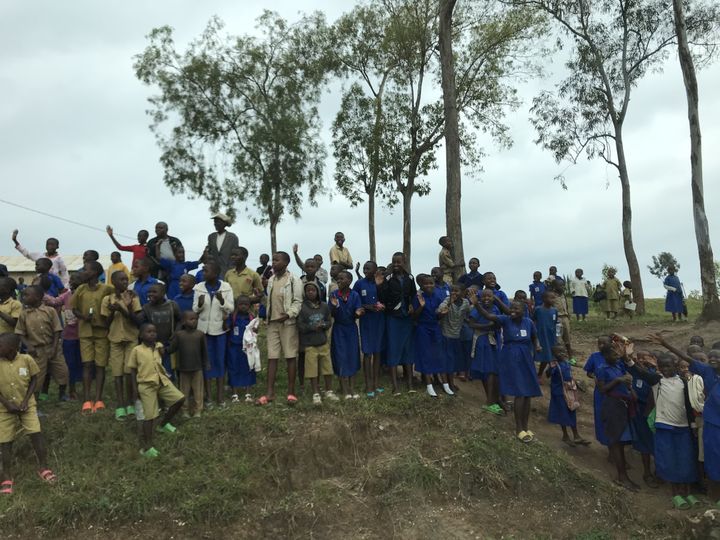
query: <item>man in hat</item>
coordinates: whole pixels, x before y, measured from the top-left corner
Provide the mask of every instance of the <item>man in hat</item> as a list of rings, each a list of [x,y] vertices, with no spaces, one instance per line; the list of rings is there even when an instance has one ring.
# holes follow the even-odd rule
[[[215,260],[220,267],[220,276],[224,276],[227,271],[234,266],[231,260],[231,256],[233,249],[239,247],[239,239],[235,234],[226,230],[232,224],[232,220],[228,215],[219,212],[211,216],[216,232],[211,233],[208,237],[208,243],[207,252],[211,258]]]

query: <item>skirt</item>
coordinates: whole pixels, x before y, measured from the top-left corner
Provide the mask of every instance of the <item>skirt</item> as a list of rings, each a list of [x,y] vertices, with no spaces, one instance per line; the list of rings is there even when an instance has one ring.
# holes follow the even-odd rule
[[[574,296],[572,299],[572,305],[573,313],[577,315],[587,315],[589,311],[589,302],[587,297]]]
[[[474,356],[471,361],[470,370],[473,378],[483,380],[490,374],[497,375],[499,371],[498,360],[498,353],[495,346],[491,344],[488,335],[481,335],[476,338]]]
[[[594,397],[593,401],[594,409],[594,423],[596,440],[601,444],[605,446],[609,445],[604,429],[602,421],[602,416],[601,412],[604,399],[603,395],[596,386],[594,393]]]
[[[563,426],[576,427],[577,423],[576,418],[576,411],[571,411],[567,406],[564,395],[552,394],[551,397],[548,410],[548,422],[554,424]]]
[[[421,324],[416,327],[414,332],[415,370],[423,374],[435,374],[447,372],[447,361],[443,345],[443,337],[438,325],[427,325]]]
[[[72,385],[82,381],[82,374],[83,370],[80,349],[80,344],[79,340],[63,340],[62,344],[62,348],[69,375],[69,384]]]
[[[369,355],[379,353],[384,350],[385,319],[385,315],[381,312],[367,312],[364,316],[359,319],[360,335],[361,349],[363,354]]]
[[[620,443],[631,443],[633,439],[629,420],[628,407],[624,401],[618,398],[611,396],[605,396],[602,403],[601,410],[601,421],[608,445]]]
[[[387,356],[387,366],[394,367],[401,364],[412,364],[412,343],[413,325],[412,320],[408,317],[398,317],[386,316]]]
[[[241,344],[231,344],[227,352],[227,372],[229,385],[233,388],[247,387],[256,385],[256,374],[254,370],[250,370],[247,355],[243,350]]]
[[[697,458],[696,447],[689,427],[678,427],[656,422],[655,445],[655,463],[657,476],[667,482],[683,484],[696,482],[698,478],[696,462]]]
[[[636,416],[630,419],[633,430],[633,439],[632,443],[633,449],[643,454],[654,454],[655,451],[654,446],[655,437],[647,423],[647,416],[640,414],[636,414]],[[638,408],[645,409],[642,405]]]
[[[339,377],[353,377],[360,369],[360,350],[358,330],[357,326],[354,321],[347,324],[338,324],[337,322],[333,325],[331,345],[331,356],[334,373]]]
[[[204,372],[205,379],[223,378],[225,374],[227,334],[221,334],[216,336],[206,335],[208,358],[210,369]]]
[[[538,381],[530,345],[510,342],[505,344],[500,352],[498,373],[499,381],[499,390],[501,395],[520,397],[537,397],[542,395]]]
[[[464,350],[462,341],[458,338],[451,338],[443,336],[443,345],[446,363],[446,373],[453,373],[466,371],[465,370],[466,363],[464,357]]]

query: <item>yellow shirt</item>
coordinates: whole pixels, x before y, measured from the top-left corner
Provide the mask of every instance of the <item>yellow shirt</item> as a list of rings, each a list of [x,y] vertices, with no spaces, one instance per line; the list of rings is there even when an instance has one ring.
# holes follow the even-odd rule
[[[138,328],[128,316],[128,310],[125,302],[122,298],[118,298],[115,294],[103,297],[101,304],[100,313],[103,317],[109,317],[111,313],[109,306],[112,304],[120,306],[122,312],[116,311],[109,328],[107,337],[109,341],[114,343],[127,342],[137,342],[138,338]],[[140,313],[142,310],[137,294],[132,293],[132,300],[130,310],[133,313]]]
[[[330,260],[330,264],[337,263],[343,265],[347,268],[351,268],[353,264],[353,260],[347,248],[343,247],[342,248],[334,244],[330,249],[329,254]]]
[[[6,400],[18,405],[24,400],[30,383],[31,377],[37,375],[40,371],[35,361],[30,355],[18,353],[12,361],[5,358],[0,358],[0,393]],[[28,400],[28,406],[35,405],[35,399],[33,395]],[[0,404],[0,412],[7,412],[7,408]]]
[[[263,288],[260,276],[254,271],[247,267],[241,272],[238,273],[235,268],[228,270],[225,275],[225,280],[231,287],[233,291],[233,296],[236,300],[240,295],[249,296],[254,296],[254,290],[258,290],[261,294]]]
[[[131,352],[127,366],[128,368],[137,370],[137,383],[154,383],[164,385],[171,383],[162,364],[162,357],[160,353],[162,345],[157,343],[154,350],[143,344],[136,346]]]
[[[108,332],[107,324],[101,313],[101,306],[103,298],[112,294],[114,290],[112,287],[99,282],[94,290],[89,288],[87,284],[80,285],[72,296],[71,303],[71,307],[79,311],[85,316],[89,316],[92,309],[92,317],[91,321],[79,320],[79,338],[92,337],[106,337]]]
[[[0,302],[0,312],[4,313],[15,319],[19,318],[22,308],[22,304],[17,300],[13,298],[9,298],[3,302]],[[14,333],[14,328],[4,321],[5,320],[0,319],[0,333]]]
[[[607,300],[618,300],[620,297],[620,290],[622,286],[621,282],[616,278],[607,278],[604,283],[604,287],[607,297],[606,295]]]
[[[106,273],[106,280],[108,283],[112,283],[112,274],[117,271],[123,271],[127,275],[128,279],[131,279],[131,275],[130,271],[124,263],[120,262],[118,263],[112,264],[107,268]]]
[[[52,345],[54,338],[54,334],[61,332],[62,328],[58,314],[53,308],[42,305],[37,308],[33,308],[25,307],[20,314],[14,333],[25,337],[26,341],[34,347],[48,346]]]

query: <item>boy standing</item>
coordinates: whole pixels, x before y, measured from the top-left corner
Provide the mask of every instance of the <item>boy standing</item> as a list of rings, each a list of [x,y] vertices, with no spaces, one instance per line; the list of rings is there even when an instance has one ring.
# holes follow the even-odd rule
[[[156,339],[163,347],[162,361],[165,369],[173,381],[174,379],[173,367],[170,354],[167,349],[180,319],[180,312],[179,308],[175,302],[170,300],[166,300],[164,285],[158,282],[151,285],[148,291],[148,302],[142,306],[142,320],[153,324],[155,328],[155,335]]]
[[[147,258],[134,260],[132,267],[132,273],[135,278],[135,281],[133,285],[133,290],[137,295],[140,301],[141,305],[145,305],[148,301],[148,292],[151,286],[154,284],[160,283],[159,280],[151,276],[151,272],[152,262]]]
[[[12,240],[16,248],[22,255],[31,260],[36,260],[43,257],[48,258],[51,262],[53,273],[60,278],[64,286],[67,286],[69,282],[69,274],[63,259],[57,251],[59,247],[59,241],[55,238],[48,238],[46,241],[46,253],[29,252],[26,248],[21,245],[17,239],[18,231],[16,228],[12,234]]]
[[[181,314],[187,311],[192,311],[192,307],[194,299],[194,287],[196,283],[195,277],[190,274],[185,274],[181,276],[180,275],[179,284],[180,293],[172,299],[178,306]]]
[[[0,279],[0,334],[5,333],[13,333],[22,309],[22,304],[14,298],[14,284],[11,278],[4,277]]]
[[[182,312],[182,328],[174,334],[168,352],[177,356],[177,367],[179,374],[180,390],[182,394],[188,397],[192,396],[188,404],[188,414],[195,418],[199,418],[203,409],[204,395],[204,371],[209,371],[210,367],[204,333],[197,329],[199,315],[191,310]]]
[[[137,234],[137,244],[133,245],[122,245],[114,238],[112,227],[108,225],[105,230],[118,250],[122,251],[133,252],[133,259],[131,263],[131,267],[138,260],[143,259],[147,257],[147,243],[149,236],[148,230],[140,230]]]
[[[305,357],[305,378],[310,380],[313,391],[313,404],[318,405],[322,403],[319,387],[319,381],[321,374],[324,378],[325,388],[325,397],[336,402],[338,398],[332,390],[332,382],[333,370],[327,333],[331,325],[330,309],[328,305],[319,298],[319,288],[315,282],[307,282],[304,286],[305,297],[297,319],[300,346],[304,349]]]
[[[112,280],[112,276],[115,271],[121,271],[125,273],[129,280],[131,275],[130,271],[126,265],[122,262],[121,255],[118,251],[115,251],[110,254],[112,264],[107,268],[106,275],[111,282]]]
[[[464,268],[464,264],[458,264],[454,261],[452,253],[453,245],[451,239],[447,236],[441,236],[438,243],[441,245],[441,250],[438,258],[439,262],[439,266],[442,272],[445,283],[452,284],[454,280],[454,274],[458,268]]]
[[[48,483],[54,483],[58,477],[47,467],[47,454],[38,416],[34,394],[38,381],[39,367],[30,355],[18,353],[19,340],[16,335],[5,333],[0,335],[0,447],[2,455],[2,472],[0,478],[0,494],[12,495],[14,484],[11,476],[12,456],[12,447],[19,426],[28,433],[39,463],[38,473],[41,479]]]
[[[59,386],[59,399],[62,401],[66,400],[65,393],[68,380],[68,372],[67,367],[60,355],[60,337],[62,329],[57,311],[51,307],[42,305],[43,292],[41,287],[34,285],[27,288],[24,293],[24,307],[19,317],[14,331],[21,339],[26,348],[28,354],[34,358],[38,368],[38,381],[42,384],[49,369],[52,376]]]
[[[260,277],[257,273],[246,266],[248,252],[246,248],[239,246],[232,249],[230,259],[233,267],[228,270],[224,273],[224,280],[231,286],[234,298],[245,296],[249,297],[251,303],[255,303],[259,302],[263,287]]]

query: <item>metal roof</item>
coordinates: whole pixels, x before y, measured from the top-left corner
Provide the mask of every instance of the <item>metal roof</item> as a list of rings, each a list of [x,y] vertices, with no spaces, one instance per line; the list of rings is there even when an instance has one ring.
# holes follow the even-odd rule
[[[20,255],[15,256],[0,256],[0,264],[4,264],[11,273],[35,272],[35,262]],[[82,255],[67,255],[61,254],[68,270],[72,272],[80,269],[83,265]],[[105,269],[111,265],[110,255],[101,255],[99,261]],[[129,267],[129,261],[123,261]]]

